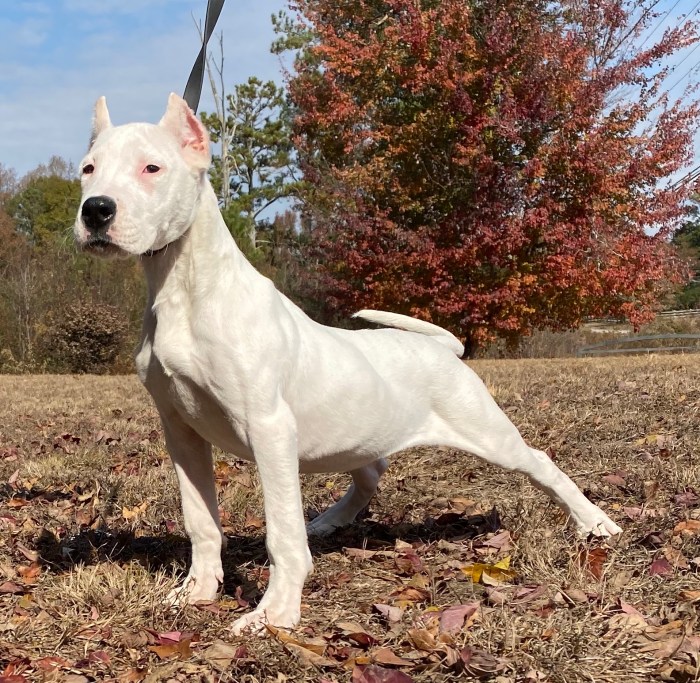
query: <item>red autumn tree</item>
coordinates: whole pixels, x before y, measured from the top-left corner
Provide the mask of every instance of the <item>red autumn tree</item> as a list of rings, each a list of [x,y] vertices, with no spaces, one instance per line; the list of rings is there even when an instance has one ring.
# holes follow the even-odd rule
[[[305,204],[313,225],[309,244],[329,306],[341,314],[368,306],[414,315],[448,327],[477,345],[499,336],[514,342],[535,328],[567,329],[577,326],[585,315],[622,315],[637,324],[650,318],[663,288],[686,277],[686,269],[668,245],[668,236],[681,223],[689,187],[670,188],[665,179],[689,163],[692,151],[692,134],[700,119],[697,101],[668,102],[659,65],[680,49],[698,40],[697,25],[690,22],[666,31],[655,44],[636,48],[655,19],[653,0],[643,3],[618,0],[371,0],[295,0],[297,19],[284,25],[291,46],[303,44],[289,78],[290,97],[296,110],[296,142],[307,186]]]

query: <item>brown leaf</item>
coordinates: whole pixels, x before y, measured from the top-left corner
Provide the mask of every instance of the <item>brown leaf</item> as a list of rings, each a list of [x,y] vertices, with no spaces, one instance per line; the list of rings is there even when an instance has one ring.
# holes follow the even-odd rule
[[[16,583],[9,581],[4,581],[0,586],[0,594],[20,594],[25,592],[26,588]]]
[[[463,513],[467,510],[476,506],[476,502],[470,499],[465,498],[461,497],[456,497],[449,500],[449,504],[455,511],[459,513]]]
[[[510,551],[512,541],[509,530],[505,530],[482,542],[482,545],[488,547],[494,548],[504,552]]]
[[[639,610],[629,603],[625,602],[621,597],[618,602],[622,612],[629,615],[637,615],[643,617],[642,613]]]
[[[109,664],[111,659],[108,653],[102,650],[94,651],[88,655],[88,662],[96,663]]]
[[[687,559],[680,550],[677,549],[670,546],[666,546],[663,551],[665,557],[675,569],[686,569],[690,567]]]
[[[460,651],[460,658],[466,670],[473,675],[477,677],[483,677],[494,673],[503,668],[503,664],[487,651],[468,646]]]
[[[38,562],[39,558],[39,552],[31,550],[26,547],[19,542],[14,545],[30,562]]]
[[[439,647],[434,636],[427,629],[410,629],[407,633],[408,638],[417,649],[429,652],[433,651]]]
[[[127,671],[121,675],[118,679],[120,683],[139,683],[145,679],[148,673],[148,669],[144,667],[145,668],[132,668]]]
[[[221,640],[216,640],[207,648],[203,651],[201,655],[203,659],[220,671],[228,671],[233,661],[251,661],[248,650],[246,645],[231,645]]]
[[[60,668],[67,668],[71,666],[70,662],[58,656],[47,656],[33,662],[33,666],[43,671],[54,671]]]
[[[653,641],[641,646],[638,650],[638,652],[651,654],[653,656],[662,659],[667,659],[676,653],[681,647],[684,640],[684,636],[679,636],[677,637],[672,637],[665,640]]]
[[[430,592],[426,589],[409,586],[404,586],[392,592],[391,596],[395,598],[395,601],[399,603],[412,604],[425,602],[430,599]]]
[[[167,659],[174,656],[181,660],[187,659],[192,656],[192,651],[190,647],[191,639],[185,639],[178,642],[174,642],[169,644],[151,646],[149,649],[157,655],[162,660]]]
[[[700,501],[700,497],[692,490],[687,490],[675,495],[673,499],[675,503],[688,507],[694,506]]]
[[[538,599],[545,595],[547,591],[547,587],[543,585],[525,585],[523,586],[518,586],[515,591],[511,600],[511,604],[517,605],[518,604],[525,604]]]
[[[38,583],[38,578],[42,570],[41,564],[36,563],[29,566],[21,566],[17,567],[17,574],[22,577],[23,581],[27,584],[33,585]]]
[[[615,486],[622,488],[626,487],[626,482],[625,477],[627,473],[620,470],[619,472],[603,476],[602,479],[604,481]]]
[[[132,508],[129,508],[125,506],[122,507],[122,515],[125,520],[132,520],[137,518],[144,513],[148,506],[148,501],[145,501],[139,505]]]
[[[257,516],[250,511],[246,511],[246,514],[244,524],[245,528],[261,529],[264,523],[263,519]]]
[[[286,649],[297,657],[300,661],[307,665],[312,665],[317,667],[328,668],[337,667],[339,664],[335,661],[297,642],[289,642],[284,644]]]
[[[366,629],[361,625],[355,622],[339,622],[334,625],[342,631],[344,636],[364,648],[376,643],[377,641],[376,637],[366,631]]]
[[[608,556],[608,549],[601,547],[589,549],[584,547],[579,554],[579,564],[588,571],[591,576],[597,580],[601,580],[603,573],[603,566]]]
[[[121,644],[125,647],[134,649],[142,647],[148,644],[149,641],[148,634],[143,631],[137,632],[128,632],[122,635],[120,639]]]
[[[404,610],[398,607],[382,604],[374,604],[373,608],[383,616],[391,623],[395,623],[400,621],[404,613]]]
[[[439,624],[440,632],[445,633],[454,634],[458,633],[466,626],[471,624],[480,606],[479,602],[474,602],[466,604],[447,607],[441,611]]]
[[[649,574],[653,576],[668,576],[673,574],[673,569],[671,565],[668,560],[664,557],[659,557],[653,561],[648,570]]]
[[[369,559],[373,557],[378,554],[378,551],[374,551],[365,549],[357,548],[345,548],[344,551],[347,556],[352,558],[363,559]],[[395,553],[391,552],[392,556]]]
[[[700,590],[684,590],[679,593],[679,600],[683,601],[696,602],[700,602]]]
[[[351,683],[413,683],[413,679],[403,672],[395,669],[389,669],[371,664],[364,666],[354,666],[352,673]]]
[[[673,528],[673,535],[681,535],[685,537],[688,537],[700,534],[700,520],[692,519],[680,522]]]
[[[398,666],[411,667],[415,665],[415,662],[398,656],[388,648],[381,647],[374,650],[370,653],[371,661],[381,664],[392,666]]]

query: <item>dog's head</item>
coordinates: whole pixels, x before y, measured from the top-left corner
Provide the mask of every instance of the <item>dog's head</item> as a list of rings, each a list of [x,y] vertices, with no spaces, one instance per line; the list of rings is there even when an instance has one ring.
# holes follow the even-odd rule
[[[198,208],[200,194],[211,159],[207,131],[182,98],[171,93],[165,114],[157,125],[141,123],[113,127],[104,96],[96,102],[89,151],[81,163],[82,200],[74,228],[75,240],[83,250],[106,256],[121,254],[143,255],[157,251],[182,236],[193,222]]]

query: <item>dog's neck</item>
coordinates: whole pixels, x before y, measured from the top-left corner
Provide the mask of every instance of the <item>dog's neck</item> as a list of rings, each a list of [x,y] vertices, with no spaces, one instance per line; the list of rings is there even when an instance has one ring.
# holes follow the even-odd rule
[[[235,243],[221,215],[215,193],[209,182],[205,179],[199,201],[199,206],[194,221],[181,237],[163,248],[141,258],[148,287],[148,306],[154,312],[166,302],[185,307],[188,299],[202,296],[210,286],[215,287],[223,270],[217,265],[226,260],[226,269],[232,277],[245,259]]]

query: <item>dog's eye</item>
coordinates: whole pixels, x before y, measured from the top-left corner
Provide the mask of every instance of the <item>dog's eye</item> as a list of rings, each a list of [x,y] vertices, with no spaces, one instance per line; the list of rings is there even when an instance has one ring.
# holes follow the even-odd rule
[[[90,174],[94,172],[94,165],[92,164],[86,164],[82,169],[82,173],[85,174]]]
[[[144,172],[147,173],[152,174],[156,173],[160,171],[160,167],[156,165],[152,164],[150,164],[145,167]]]

